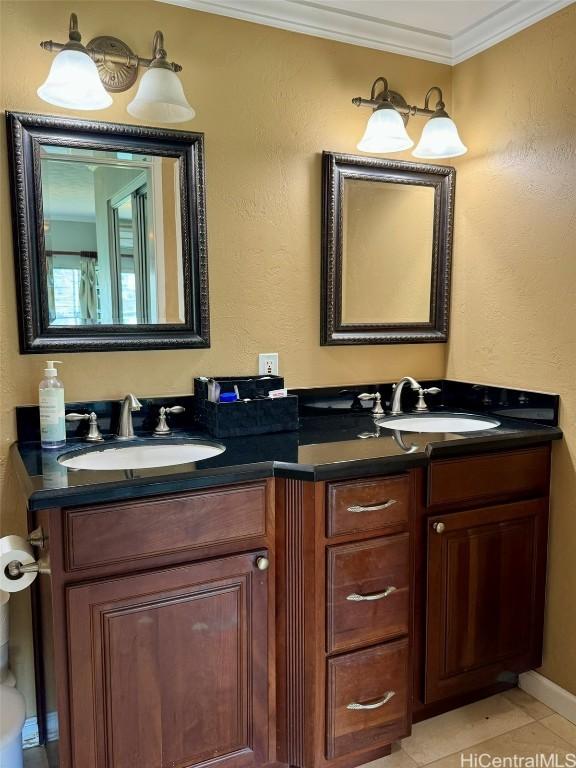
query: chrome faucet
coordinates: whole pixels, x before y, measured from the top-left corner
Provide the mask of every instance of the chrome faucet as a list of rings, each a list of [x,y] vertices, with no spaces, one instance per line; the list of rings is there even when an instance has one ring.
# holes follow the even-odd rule
[[[394,386],[393,393],[393,397],[391,407],[391,415],[395,416],[398,415],[402,415],[403,412],[401,408],[401,398],[403,389],[406,384],[410,384],[411,390],[418,392],[422,389],[420,384],[413,378],[409,376],[405,376]]]
[[[133,439],[135,436],[133,427],[132,414],[133,411],[138,411],[141,409],[142,405],[138,399],[132,394],[130,393],[125,396],[122,402],[119,421],[118,430],[115,436],[116,440],[126,440]]]
[[[412,390],[418,392],[418,400],[415,409],[418,412],[428,412],[428,407],[423,396],[427,394],[438,394],[441,390],[437,387],[433,387],[426,389],[421,386],[414,378],[407,376],[401,379],[394,387],[391,408],[391,415],[395,416],[402,415],[401,402],[402,392],[405,384],[409,384]]]

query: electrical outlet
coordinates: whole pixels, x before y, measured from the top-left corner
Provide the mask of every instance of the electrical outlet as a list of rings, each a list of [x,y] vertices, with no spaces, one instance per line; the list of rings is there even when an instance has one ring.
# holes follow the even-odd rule
[[[278,375],[279,369],[279,358],[278,353],[259,353],[259,375]]]

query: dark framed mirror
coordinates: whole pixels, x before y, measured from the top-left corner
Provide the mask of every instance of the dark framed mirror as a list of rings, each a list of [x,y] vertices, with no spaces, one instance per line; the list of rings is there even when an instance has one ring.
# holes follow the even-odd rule
[[[422,164],[323,152],[322,266],[321,295],[321,345],[330,345],[446,342],[448,337],[455,174],[453,167]]]
[[[206,232],[203,134],[10,112],[6,113],[11,167],[14,244],[17,279],[20,345],[22,353],[131,350],[206,347],[210,346]]]

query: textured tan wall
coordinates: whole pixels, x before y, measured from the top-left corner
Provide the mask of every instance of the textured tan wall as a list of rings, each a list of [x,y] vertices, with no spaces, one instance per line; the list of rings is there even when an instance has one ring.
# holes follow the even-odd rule
[[[208,350],[62,355],[62,375],[69,400],[117,397],[131,390],[142,396],[190,392],[194,375],[256,372],[258,351],[279,351],[281,368],[290,386],[299,386],[392,380],[409,372],[418,377],[442,376],[445,364],[445,345],[320,348],[319,341],[321,151],[353,152],[370,112],[352,107],[351,97],[367,93],[374,78],[384,73],[409,101],[419,101],[432,82],[443,87],[449,105],[451,70],[444,66],[152,2],[0,2],[0,71],[4,76],[0,107],[6,109],[72,115],[39,100],[35,91],[48,72],[52,57],[38,47],[41,39],[65,40],[70,11],[77,11],[85,43],[95,35],[112,34],[124,39],[141,55],[148,55],[155,28],[163,29],[169,56],[183,65],[182,80],[198,117],[181,128],[206,132],[207,201],[212,347]],[[5,460],[9,443],[15,438],[13,406],[35,402],[43,358],[19,355],[5,149],[0,152],[0,240],[1,458]],[[28,600],[27,592],[13,600],[14,625],[12,657],[19,681],[31,704],[31,663],[27,612]],[[115,96],[113,108],[96,113],[79,113],[75,116],[128,123],[135,122],[124,110],[134,92]],[[4,486],[2,532],[24,528],[24,518]],[[3,120],[0,143],[5,145]]]
[[[576,73],[575,63],[576,9],[575,4],[454,68],[454,116],[471,152],[458,163],[451,335],[447,375],[461,379],[559,392],[562,396],[561,423],[566,439],[554,447],[551,528],[544,675],[576,694],[576,477],[574,464],[576,457]]]

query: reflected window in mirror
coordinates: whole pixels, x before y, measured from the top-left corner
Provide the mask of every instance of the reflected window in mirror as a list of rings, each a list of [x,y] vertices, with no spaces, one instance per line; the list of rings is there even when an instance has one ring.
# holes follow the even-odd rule
[[[454,184],[454,168],[329,153],[323,153],[323,247],[321,344],[377,344],[443,341],[447,340]]]
[[[28,168],[34,172],[32,189],[18,186],[19,174],[13,173],[13,196],[15,211],[21,223],[17,245],[20,272],[22,351],[154,348],[209,345],[202,134],[10,114],[13,169]]]

